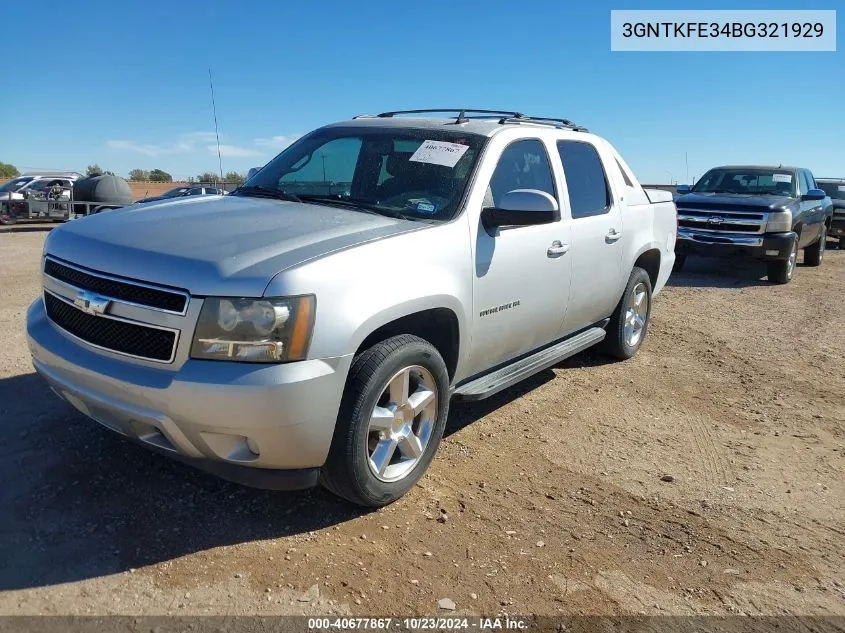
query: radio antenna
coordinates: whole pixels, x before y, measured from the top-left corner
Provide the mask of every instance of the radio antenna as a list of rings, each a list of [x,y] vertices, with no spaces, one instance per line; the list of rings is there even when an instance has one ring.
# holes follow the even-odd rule
[[[216,139],[218,158],[220,177],[220,182],[223,183],[223,176],[222,159],[220,149],[218,125],[216,111],[216,106],[215,102],[212,77],[211,69],[210,66],[208,70],[211,95]]]

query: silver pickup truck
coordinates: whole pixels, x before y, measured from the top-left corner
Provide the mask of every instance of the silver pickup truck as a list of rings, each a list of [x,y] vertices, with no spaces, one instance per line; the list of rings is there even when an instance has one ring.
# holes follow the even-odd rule
[[[132,206],[72,222],[51,232],[42,253],[43,293],[27,311],[27,331],[34,366],[60,397],[94,420],[149,447],[240,483],[278,489],[323,485],[358,505],[386,505],[408,491],[426,470],[440,442],[452,398],[481,400],[596,343],[621,360],[634,356],[646,336],[653,297],[664,286],[674,263],[677,212],[668,192],[644,190],[611,144],[566,120],[538,119],[513,112],[468,111],[432,118],[433,111],[391,112],[330,125],[309,133],[273,159],[231,195],[184,198]]]

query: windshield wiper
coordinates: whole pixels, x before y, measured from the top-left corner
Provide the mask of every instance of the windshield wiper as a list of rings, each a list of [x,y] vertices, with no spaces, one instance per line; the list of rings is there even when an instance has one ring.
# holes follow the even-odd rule
[[[398,219],[408,219],[407,216],[395,211],[369,203],[348,198],[343,198],[330,196],[308,195],[302,195],[298,198],[304,202],[310,202],[320,204],[344,206],[369,213],[391,217]]]
[[[239,187],[233,191],[228,195],[240,195],[262,197],[272,198],[285,201],[298,202],[302,202],[301,198],[297,196],[274,188],[258,185],[251,185],[249,186],[243,186]]]

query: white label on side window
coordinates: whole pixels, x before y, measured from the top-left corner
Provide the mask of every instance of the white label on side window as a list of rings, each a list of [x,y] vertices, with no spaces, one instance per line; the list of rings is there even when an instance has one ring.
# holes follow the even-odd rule
[[[844,192],[845,192],[845,185],[840,185],[839,187],[838,185],[838,190]]]
[[[410,158],[409,161],[440,165],[451,168],[454,167],[467,150],[468,146],[455,143],[432,140],[426,140],[419,147]]]
[[[774,173],[773,176],[773,182],[784,183],[792,183],[792,174],[784,174]]]

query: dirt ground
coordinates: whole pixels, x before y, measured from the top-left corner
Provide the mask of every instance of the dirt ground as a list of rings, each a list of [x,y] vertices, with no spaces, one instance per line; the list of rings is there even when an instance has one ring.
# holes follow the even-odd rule
[[[761,280],[763,269],[692,260],[655,301],[651,331],[637,358],[616,364],[588,352],[492,399],[473,405],[453,405],[445,440],[428,474],[410,494],[388,508],[366,514],[320,490],[292,493],[259,492],[224,482],[135,446],[82,417],[52,394],[32,370],[24,334],[25,308],[39,293],[38,259],[48,227],[21,225],[0,231],[0,614],[486,614],[845,614],[845,251],[830,250],[822,268],[798,267],[793,283],[778,287]],[[454,600],[453,613],[438,607],[441,598]]]

